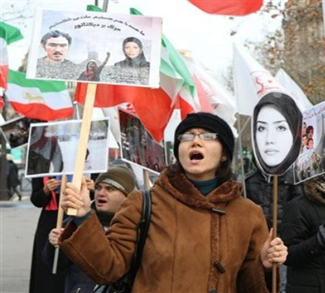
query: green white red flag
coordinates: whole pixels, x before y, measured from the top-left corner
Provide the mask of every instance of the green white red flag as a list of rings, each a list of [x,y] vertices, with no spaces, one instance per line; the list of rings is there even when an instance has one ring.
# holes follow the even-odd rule
[[[235,97],[219,84],[216,79],[205,70],[200,64],[196,63],[193,59],[189,58],[185,58],[186,63],[193,77],[195,84],[198,97],[199,105],[199,111],[201,111],[213,113],[224,119],[231,126],[235,135],[236,130],[233,126],[236,121],[235,112],[236,114],[236,102]]]
[[[259,10],[263,4],[263,0],[187,0],[191,3],[200,9],[208,13],[213,14],[223,15],[236,16],[241,16],[250,14],[255,12]]]
[[[7,46],[14,42],[19,40],[23,38],[23,37],[19,29],[16,28],[3,22],[0,22],[0,88],[6,89],[7,85],[8,75],[9,62],[8,57]]]
[[[58,81],[43,81],[30,79],[26,79],[25,73],[9,70],[9,74],[8,87],[5,93],[15,111],[29,118],[38,119],[46,121],[50,121],[63,118],[69,118],[73,116],[73,108],[71,98],[64,82]]]

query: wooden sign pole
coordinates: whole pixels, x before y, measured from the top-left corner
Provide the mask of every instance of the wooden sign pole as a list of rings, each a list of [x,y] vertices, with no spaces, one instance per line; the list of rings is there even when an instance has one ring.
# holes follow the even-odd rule
[[[57,220],[56,227],[57,229],[61,229],[62,227],[63,218],[64,212],[62,208],[61,207],[61,201],[66,187],[67,179],[67,175],[65,174],[62,175],[61,185],[60,198],[58,208]],[[52,274],[56,274],[57,270],[57,266],[59,253],[59,247],[56,247],[55,250],[54,259],[53,263]]]
[[[77,187],[81,188],[81,185],[86,154],[87,149],[87,145],[90,129],[92,114],[94,104],[97,85],[96,84],[88,83],[86,98],[85,102],[81,127],[81,131],[79,141],[74,172],[73,177],[72,183],[76,185]],[[68,208],[67,214],[71,216],[77,216],[77,209]]]
[[[146,189],[149,189],[150,187],[150,182],[149,171],[147,170],[143,170],[144,180],[144,185]]]
[[[277,237],[277,214],[278,206],[277,208],[278,196],[278,177],[279,176],[275,175],[273,181],[273,239]],[[273,293],[277,293],[277,265],[278,264],[274,263],[272,265],[272,291]]]

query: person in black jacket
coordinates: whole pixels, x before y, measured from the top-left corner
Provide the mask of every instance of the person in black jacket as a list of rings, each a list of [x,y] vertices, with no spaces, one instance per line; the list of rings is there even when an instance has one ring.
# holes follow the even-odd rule
[[[50,293],[56,293],[63,292],[66,272],[62,271],[57,274],[52,274],[51,270],[42,262],[42,251],[48,237],[48,233],[56,226],[59,198],[58,188],[62,182],[54,178],[44,177],[40,178],[32,178],[32,188],[31,201],[33,205],[39,208],[42,208],[35,233],[32,258],[29,293],[39,293],[43,292]]]
[[[17,187],[20,183],[18,172],[18,168],[16,164],[15,164],[13,160],[13,156],[11,154],[7,154],[6,157],[8,164],[7,182],[7,186],[9,191],[9,199],[13,199],[15,192],[18,196],[20,202],[22,198],[22,197],[21,193],[18,191]]]
[[[260,169],[256,168],[256,169],[248,173],[245,178],[246,196],[251,200],[262,207],[264,215],[265,215],[269,229],[273,227],[273,177],[267,175],[263,173]],[[285,206],[289,201],[298,196],[303,192],[303,183],[296,185],[294,184],[293,173],[293,168],[291,167],[286,173],[281,176],[278,176],[278,212],[277,221],[278,229],[280,231],[283,214],[283,210]]]
[[[128,194],[135,188],[135,178],[132,172],[125,166],[119,165],[108,169],[108,171],[99,175],[95,183],[95,199],[92,203],[91,207],[94,210],[102,225],[104,230],[107,230],[115,213]],[[75,265],[62,252],[59,254],[58,267],[58,271],[63,271],[67,270],[67,274],[63,293],[85,293],[92,292],[96,284],[92,279],[91,279]],[[53,266],[53,262],[55,249],[53,248],[57,246],[58,240],[64,229],[53,228],[49,234],[49,239],[45,245],[43,252],[43,260],[51,269]],[[69,218],[67,218],[64,224],[67,224]]]
[[[287,204],[284,210],[282,225],[281,236],[284,242],[288,247],[289,254],[285,263],[288,267],[286,293],[325,293],[325,175],[320,175],[305,182],[304,190],[306,194],[302,194]]]
[[[265,174],[258,168],[248,173],[245,178],[246,196],[251,200],[262,207],[269,229],[273,228],[273,177]],[[293,177],[293,169],[292,167],[283,175],[278,177],[278,190],[277,213],[277,223],[278,231],[280,231],[283,217],[283,210],[287,203],[299,195],[303,192],[303,184],[295,185]],[[285,293],[286,279],[286,267],[283,265],[280,270],[281,274],[281,293]],[[254,158],[252,162],[256,165]]]

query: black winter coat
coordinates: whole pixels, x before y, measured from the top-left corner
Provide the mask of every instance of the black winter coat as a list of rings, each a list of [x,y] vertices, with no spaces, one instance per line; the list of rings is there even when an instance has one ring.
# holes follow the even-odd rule
[[[95,287],[96,283],[79,268],[60,250],[58,259],[57,268],[57,272],[66,271],[66,277],[65,284],[64,293],[76,293],[74,292],[82,293],[91,293]],[[50,244],[49,240],[47,240],[44,248],[42,254],[43,260],[52,270],[55,251],[54,246]],[[94,201],[91,207],[95,211],[97,216],[102,224],[104,229],[108,227],[114,215],[113,213],[103,213],[97,212]],[[62,227],[65,227],[71,218],[69,217],[64,220]]]
[[[20,184],[20,182],[18,172],[18,168],[16,164],[12,161],[8,161],[9,167],[9,171],[7,177],[7,187],[9,188],[14,187],[14,188]]]
[[[288,203],[284,211],[284,215],[282,225],[281,237],[288,248],[288,257],[285,264],[288,266],[287,277],[287,282],[286,293],[325,293],[325,249],[320,246],[317,240],[317,233],[320,225],[325,223],[325,192],[323,195],[323,199],[315,194],[315,183],[312,184],[307,181],[305,184],[305,193]]]
[[[45,208],[51,200],[51,196],[46,195],[43,190],[44,185],[43,182],[43,178],[32,178],[32,187],[31,202],[37,207],[42,208],[35,234],[33,249],[29,293],[63,293],[66,274],[66,271],[61,271],[56,274],[52,274],[52,268],[50,268],[42,261],[42,251],[47,240],[50,231],[56,227],[57,215],[57,211],[47,211]],[[57,203],[59,203],[59,195],[57,195]]]
[[[247,174],[245,181],[246,191],[247,197],[254,202],[262,207],[264,215],[265,215],[269,229],[273,226],[273,177],[265,175],[258,169]],[[284,175],[278,177],[278,213],[277,217],[278,221],[278,230],[280,231],[281,227],[281,223],[283,216],[283,210],[286,204],[291,200],[299,195],[303,193],[302,185],[294,185],[293,176],[293,170],[289,169]]]
[[[64,289],[63,293],[72,293],[76,292],[81,293],[88,293],[92,292],[96,284],[92,279],[91,279],[76,266],[71,260],[67,258],[65,254],[60,250],[59,254],[58,261],[57,273],[66,272],[66,277]],[[49,268],[53,268],[53,263],[55,251],[55,248],[47,241],[43,250],[43,260]]]

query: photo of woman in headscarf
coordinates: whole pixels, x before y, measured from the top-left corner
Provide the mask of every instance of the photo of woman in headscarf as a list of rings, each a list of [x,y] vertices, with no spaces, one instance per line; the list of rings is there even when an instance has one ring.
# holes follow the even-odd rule
[[[135,84],[148,84],[149,80],[149,76],[150,62],[147,61],[143,50],[143,44],[138,38],[134,37],[129,37],[123,40],[122,49],[125,56],[125,59],[114,64],[117,74],[117,82],[121,82]]]
[[[255,156],[259,166],[264,173],[271,175],[282,175],[290,167],[299,155],[301,143],[302,114],[293,99],[288,95],[281,93],[274,92],[265,95],[257,104],[254,109],[252,124],[253,138],[253,147]]]
[[[63,168],[63,158],[62,154],[61,149],[58,142],[57,137],[47,134],[47,126],[43,127],[32,127],[31,132],[30,144],[28,154],[27,175],[42,174],[62,172]]]
[[[89,81],[100,81],[100,75],[103,69],[107,63],[110,56],[110,54],[108,51],[107,54],[106,58],[100,66],[98,66],[96,61],[94,60],[89,60],[86,66],[86,70],[81,73],[78,79],[78,80]]]
[[[125,60],[115,63],[114,66],[125,68],[128,67],[134,67],[138,68],[145,67],[150,67],[150,63],[146,60],[143,50],[143,46],[141,42],[138,38],[132,37],[127,37],[123,42],[122,48],[125,56]]]

